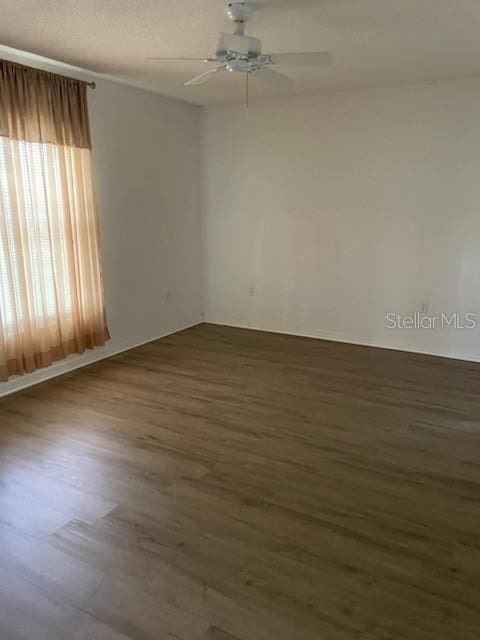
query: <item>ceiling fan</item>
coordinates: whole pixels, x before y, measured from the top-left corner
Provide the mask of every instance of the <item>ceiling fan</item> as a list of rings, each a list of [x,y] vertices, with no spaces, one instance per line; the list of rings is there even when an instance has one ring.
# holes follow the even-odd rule
[[[256,9],[261,7],[261,3],[253,2],[234,1],[228,3],[225,9],[226,14],[235,24],[234,33],[221,33],[214,58],[166,58],[156,57],[147,59],[162,61],[176,61],[180,60],[193,61],[202,61],[206,63],[215,63],[219,65],[186,82],[184,86],[200,85],[220,74],[227,72],[243,74],[246,80],[246,102],[248,108],[248,79],[251,74],[273,85],[281,87],[290,85],[293,81],[288,77],[275,70],[277,66],[326,66],[332,64],[334,58],[327,52],[308,52],[263,54],[262,49],[262,44],[259,39],[245,35],[246,23]]]

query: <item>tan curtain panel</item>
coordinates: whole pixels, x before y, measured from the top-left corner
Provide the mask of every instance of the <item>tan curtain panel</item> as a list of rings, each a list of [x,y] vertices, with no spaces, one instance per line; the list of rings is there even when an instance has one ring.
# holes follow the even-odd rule
[[[109,337],[106,321],[103,290],[98,218],[93,185],[85,84],[8,62],[0,62],[0,380],[47,366],[56,360],[104,344]]]
[[[35,142],[42,142],[81,148],[91,148],[86,91],[86,84],[82,82],[6,61],[0,61],[0,135],[14,139]]]

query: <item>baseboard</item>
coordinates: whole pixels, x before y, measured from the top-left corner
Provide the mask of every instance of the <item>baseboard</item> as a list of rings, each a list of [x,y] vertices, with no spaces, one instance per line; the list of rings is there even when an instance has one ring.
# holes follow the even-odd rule
[[[381,340],[374,340],[356,337],[345,336],[333,332],[325,331],[314,334],[302,333],[256,326],[257,325],[235,323],[205,319],[204,322],[212,325],[225,326],[236,328],[247,329],[283,335],[288,335],[349,344],[417,354],[476,363],[480,363],[480,352],[476,353],[466,352],[454,349],[442,349],[436,350],[424,349],[418,346],[405,347],[387,343]]]
[[[109,359],[117,355],[192,327],[202,324],[202,320],[198,321],[146,339],[139,339],[123,343],[112,348],[106,347],[98,348],[80,355],[74,355],[55,363],[48,367],[37,371],[33,373],[13,378],[12,380],[4,383],[0,383],[0,398],[13,394],[19,391],[36,385],[51,379],[90,365],[96,362]]]

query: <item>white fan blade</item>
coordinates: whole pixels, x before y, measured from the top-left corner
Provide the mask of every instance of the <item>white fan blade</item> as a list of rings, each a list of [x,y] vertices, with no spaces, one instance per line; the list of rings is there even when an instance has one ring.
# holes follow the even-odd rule
[[[232,51],[241,55],[247,55],[250,53],[254,53],[259,54],[261,51],[261,42],[256,38],[236,34],[226,33],[221,33],[219,42],[217,48],[217,55],[228,50]]]
[[[254,77],[257,77],[270,83],[272,86],[275,85],[280,88],[288,87],[293,84],[293,80],[288,77],[273,70],[267,67],[263,67],[257,71],[253,72]]]
[[[179,57],[147,57],[146,60],[151,61],[194,61],[213,62],[217,59],[207,58],[208,57],[201,58]]]
[[[273,54],[269,56],[270,59],[273,64],[284,65],[311,66],[330,66],[333,62],[333,57],[327,52],[301,52],[297,53],[287,53]]]
[[[221,71],[224,71],[226,67],[222,66],[205,72],[185,83],[184,82],[184,86],[189,86],[202,84],[206,82],[215,74]]]

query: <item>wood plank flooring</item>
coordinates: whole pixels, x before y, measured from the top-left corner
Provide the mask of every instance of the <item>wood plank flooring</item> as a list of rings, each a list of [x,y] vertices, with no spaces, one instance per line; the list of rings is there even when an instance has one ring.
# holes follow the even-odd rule
[[[202,325],[0,400],[0,640],[479,640],[480,629],[480,366],[411,354],[207,325]]]

